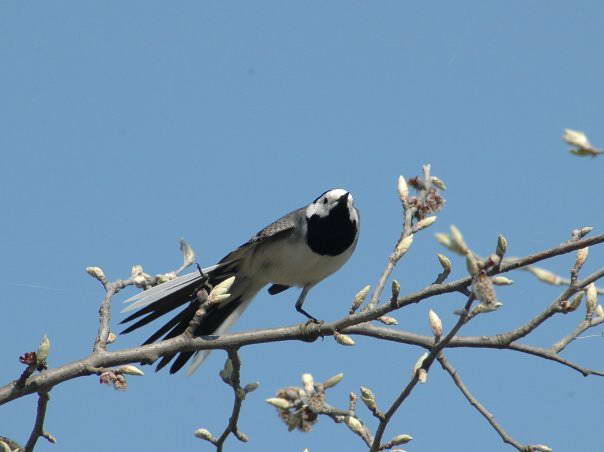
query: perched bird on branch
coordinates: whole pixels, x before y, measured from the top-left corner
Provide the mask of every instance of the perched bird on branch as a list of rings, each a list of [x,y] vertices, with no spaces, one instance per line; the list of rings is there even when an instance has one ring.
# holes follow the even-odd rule
[[[272,296],[293,287],[302,287],[301,292],[295,304],[296,310],[313,321],[318,321],[303,309],[303,304],[310,289],[340,268],[348,261],[356,246],[359,233],[359,215],[350,193],[342,189],[333,189],[323,193],[311,203],[280,218],[260,231],[246,243],[227,255],[215,266],[186,274],[142,292],[125,301],[131,303],[123,312],[141,308],[120,323],[125,323],[140,319],[121,332],[128,333],[184,305],[183,309],[146,340],[144,344],[149,344],[161,339],[171,339],[185,332],[200,305],[198,291],[205,285],[209,285],[209,290],[234,275],[235,281],[229,291],[230,296],[218,303],[210,305],[193,332],[193,336],[219,335],[225,333],[240,316],[261,288],[270,284],[268,291]],[[187,374],[193,373],[208,355],[210,350],[195,352],[180,352],[170,368],[170,373],[176,373],[195,354]],[[177,355],[172,353],[161,358],[155,370],[160,370]]]

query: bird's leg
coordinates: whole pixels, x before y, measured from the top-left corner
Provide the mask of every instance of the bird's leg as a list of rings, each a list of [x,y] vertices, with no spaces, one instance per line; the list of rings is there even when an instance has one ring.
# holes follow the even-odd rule
[[[304,315],[314,323],[320,323],[317,319],[306,312],[302,307],[305,300],[307,294],[310,289],[310,287],[308,286],[304,286],[300,295],[297,301],[296,302],[295,307],[297,311]]]

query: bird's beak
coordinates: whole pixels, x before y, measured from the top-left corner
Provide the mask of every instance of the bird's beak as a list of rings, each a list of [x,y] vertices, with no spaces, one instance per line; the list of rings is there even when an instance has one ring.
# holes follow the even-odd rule
[[[350,195],[350,194],[348,191],[347,193],[341,196],[338,200],[338,204],[342,204],[346,203]]]

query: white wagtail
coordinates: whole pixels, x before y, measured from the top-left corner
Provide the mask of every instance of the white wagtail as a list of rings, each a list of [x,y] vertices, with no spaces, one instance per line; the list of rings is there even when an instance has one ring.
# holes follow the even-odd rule
[[[183,305],[188,305],[144,342],[148,344],[157,340],[174,338],[185,331],[199,306],[196,295],[201,286],[207,282],[211,288],[233,275],[236,279],[230,290],[230,297],[219,303],[210,307],[194,332],[194,336],[219,335],[225,333],[240,316],[260,289],[271,282],[268,293],[274,295],[294,286],[303,288],[295,304],[296,310],[312,320],[317,321],[301,307],[310,289],[340,268],[350,257],[356,247],[359,231],[359,215],[350,193],[342,189],[333,189],[323,193],[311,203],[280,218],[260,231],[248,241],[222,259],[217,265],[202,270],[208,277],[197,271],[184,275],[140,293],[125,302],[134,302],[122,312],[142,308],[121,322],[127,322],[145,316],[121,332],[128,333]],[[210,351],[196,352],[181,352],[170,368],[170,373],[175,373],[196,353],[187,374],[194,373]],[[174,354],[161,357],[156,370],[160,370],[174,358]]]

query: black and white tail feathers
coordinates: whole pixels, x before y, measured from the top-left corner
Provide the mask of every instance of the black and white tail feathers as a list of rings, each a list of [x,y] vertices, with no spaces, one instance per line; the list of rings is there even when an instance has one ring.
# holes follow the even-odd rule
[[[198,270],[184,275],[140,293],[125,302],[133,302],[123,312],[141,308],[120,323],[125,323],[140,319],[121,332],[123,334],[131,332],[168,313],[186,304],[183,309],[148,338],[143,345],[152,343],[160,339],[164,340],[176,337],[185,331],[199,306],[196,300],[197,292],[206,284],[208,292],[214,287],[237,272],[237,261],[223,262],[204,270],[204,278]],[[232,296],[209,309],[194,332],[194,337],[223,333],[236,321],[258,290],[250,292],[245,280],[236,279],[230,291]],[[197,355],[187,373],[191,374],[203,361],[210,351],[199,352],[180,352],[170,368],[170,373],[174,373],[181,369],[193,355]],[[157,372],[173,360],[176,354],[171,354],[162,357],[156,367]]]

